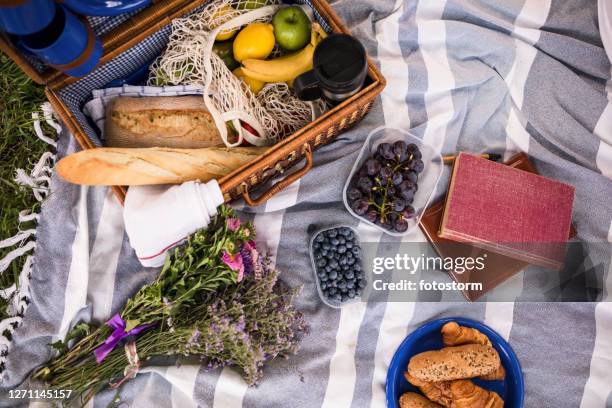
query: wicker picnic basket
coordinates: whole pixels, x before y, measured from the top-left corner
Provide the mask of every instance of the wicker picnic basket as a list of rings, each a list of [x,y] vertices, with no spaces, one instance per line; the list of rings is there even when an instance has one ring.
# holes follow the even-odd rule
[[[83,78],[70,77],[52,68],[41,66],[20,52],[7,37],[0,36],[0,49],[16,62],[27,75],[40,84],[46,84],[46,95],[54,109],[84,150],[101,147],[101,142],[97,141],[93,130],[81,111],[82,104],[91,94],[91,90],[104,87],[112,78],[127,74],[138,65],[132,61],[144,60],[154,54],[163,51],[173,19],[187,15],[206,4],[207,0],[164,0],[156,2],[114,26],[107,24],[107,31],[100,33],[104,54],[98,66],[94,71]],[[368,59],[368,78],[362,90],[304,127],[276,144],[257,161],[245,165],[219,180],[226,202],[242,197],[248,205],[254,206],[263,204],[275,194],[303,176],[311,169],[313,162],[312,154],[315,149],[331,141],[342,132],[358,122],[365,116],[376,97],[385,86],[385,80],[372,62]],[[315,16],[322,25],[335,32],[349,33],[338,16],[325,0],[305,0],[300,2],[312,7]],[[272,179],[304,159],[305,163],[300,169],[276,181],[256,198],[252,196],[254,187]],[[116,186],[114,190],[122,202],[125,195],[126,187]],[[90,26],[95,26],[95,21],[89,20]]]

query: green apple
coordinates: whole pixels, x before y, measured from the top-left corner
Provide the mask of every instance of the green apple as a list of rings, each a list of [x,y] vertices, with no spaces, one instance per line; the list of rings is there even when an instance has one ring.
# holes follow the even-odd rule
[[[297,6],[290,6],[281,9],[274,15],[272,23],[274,28],[274,33],[277,44],[282,48],[289,51],[294,51],[302,48],[310,41],[311,31],[311,21],[301,7]]]

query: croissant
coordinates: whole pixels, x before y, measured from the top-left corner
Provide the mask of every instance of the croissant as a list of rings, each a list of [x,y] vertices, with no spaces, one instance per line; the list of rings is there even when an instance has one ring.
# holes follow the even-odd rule
[[[428,399],[437,403],[444,407],[450,407],[452,403],[452,396],[450,386],[450,381],[434,382],[429,382],[421,380],[413,376],[411,376],[409,372],[405,372],[404,375],[407,381],[419,389]]]
[[[451,382],[450,389],[452,396],[452,403],[449,408],[504,408],[504,402],[498,394],[492,391],[488,391],[476,385],[471,380],[457,380]]]
[[[492,346],[491,340],[477,329],[461,326],[455,322],[449,322],[444,325],[441,330],[443,338],[443,344],[446,346],[455,346],[467,344],[479,344]],[[494,372],[479,377],[480,379],[492,381],[495,380],[503,380],[505,377],[505,369],[501,364]]]
[[[406,392],[400,397],[399,402],[400,408],[441,408],[441,406],[437,404],[418,394],[410,392]]]
[[[461,326],[455,322],[449,322],[444,325],[441,330],[443,339],[443,344],[446,346],[456,346],[466,344],[478,344],[492,346],[492,345],[488,337],[476,329],[463,326]]]

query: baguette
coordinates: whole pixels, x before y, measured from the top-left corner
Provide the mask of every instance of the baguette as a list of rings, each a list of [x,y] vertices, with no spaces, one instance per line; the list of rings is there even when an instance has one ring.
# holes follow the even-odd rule
[[[442,408],[441,406],[416,393],[411,392],[407,392],[402,394],[399,401],[400,408]]]
[[[408,371],[410,375],[420,380],[431,382],[436,382],[470,378],[476,377],[489,374],[495,371],[501,364],[500,358],[495,349],[487,345],[473,344],[451,347],[447,347],[440,350],[424,352],[413,356],[408,365]]]
[[[250,147],[239,147],[230,149],[224,148],[184,149],[158,148],[99,148],[82,151],[68,156],[60,160],[56,167],[59,175],[68,182],[86,185],[121,185],[178,184],[193,180],[199,180],[203,182],[213,179],[217,179],[250,162],[265,152],[266,148]]]
[[[108,104],[106,110],[105,133],[105,145],[111,147],[160,147],[183,148],[200,148],[218,146],[222,146],[223,142],[211,115],[206,108],[202,96],[192,96],[164,97],[117,97]]]

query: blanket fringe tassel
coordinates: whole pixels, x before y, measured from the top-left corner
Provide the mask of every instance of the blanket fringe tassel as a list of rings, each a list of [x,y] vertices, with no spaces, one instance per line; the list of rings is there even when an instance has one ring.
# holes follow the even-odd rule
[[[0,297],[7,302],[6,314],[9,316],[0,322],[0,382],[2,381],[5,362],[9,351],[12,335],[21,324],[23,316],[29,303],[29,288],[33,263],[33,255],[28,254],[36,248],[35,236],[36,228],[21,229],[21,224],[39,221],[39,214],[24,210],[19,213],[19,232],[12,237],[0,241],[0,249],[17,246],[0,260],[0,274],[4,273],[16,259],[26,256],[24,263],[17,282],[6,288],[0,288]],[[21,186],[30,188],[37,201],[41,202],[48,196],[49,192],[52,169],[56,159],[55,153],[49,152],[44,152],[29,174],[23,169],[16,169],[15,182]],[[58,144],[55,140],[45,135],[41,126],[41,120],[39,112],[32,112],[34,131],[38,138],[55,148]],[[41,107],[44,122],[59,135],[62,129],[61,125],[54,120],[51,105],[46,101]]]

